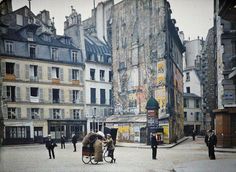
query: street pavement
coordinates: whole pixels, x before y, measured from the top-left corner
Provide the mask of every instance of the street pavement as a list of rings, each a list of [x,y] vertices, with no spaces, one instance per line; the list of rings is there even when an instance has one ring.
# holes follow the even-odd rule
[[[139,172],[165,172],[169,171],[186,172],[184,171],[193,172],[213,172],[221,171],[228,172],[235,171],[236,167],[236,153],[218,152],[216,154],[216,160],[209,160],[208,156],[207,149],[202,138],[197,138],[195,142],[189,139],[172,148],[158,149],[157,160],[152,160],[151,155],[151,149],[145,148],[146,149],[135,147],[116,147],[115,155],[117,162],[112,164],[104,162],[98,163],[98,165],[84,164],[81,159],[81,143],[77,144],[78,151],[73,153],[73,147],[71,143],[66,143],[66,149],[60,149],[60,144],[55,149],[56,159],[48,159],[48,153],[44,145],[5,146],[0,149],[0,172],[128,172],[132,171]]]

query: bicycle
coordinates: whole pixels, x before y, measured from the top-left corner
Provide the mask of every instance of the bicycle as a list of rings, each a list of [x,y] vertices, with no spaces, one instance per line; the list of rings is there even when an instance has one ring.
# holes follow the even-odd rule
[[[103,150],[104,154],[103,152],[103,158],[105,162],[110,163],[112,160],[111,155],[110,157],[109,152],[107,148],[105,146]],[[116,160],[115,158],[114,163]]]
[[[95,161],[94,154],[94,148],[92,147],[87,147],[83,146],[82,149],[82,159],[83,163],[87,164],[91,162],[91,164],[99,164],[97,163],[99,162]]]

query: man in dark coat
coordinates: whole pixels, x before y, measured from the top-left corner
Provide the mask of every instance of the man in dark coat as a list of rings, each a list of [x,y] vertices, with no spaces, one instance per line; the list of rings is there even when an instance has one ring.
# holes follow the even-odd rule
[[[45,145],[48,150],[49,154],[49,159],[51,159],[51,153],[53,157],[53,159],[55,159],[54,148],[57,146],[56,143],[53,142],[51,138],[51,135],[48,135],[48,137],[46,141],[46,145]]]
[[[151,140],[152,155],[152,159],[156,159],[157,149],[158,141],[157,143],[156,134],[154,133],[152,133]]]
[[[195,138],[196,134],[195,130],[193,130],[192,135],[193,141],[195,141]]]
[[[72,136],[72,141],[74,148],[74,152],[76,152],[76,148],[77,138],[75,134]]]
[[[217,143],[217,139],[216,135],[215,135],[213,130],[209,130],[209,134],[207,138],[208,153],[209,155],[210,160],[215,160],[215,152],[214,147],[215,147]],[[205,139],[206,141],[206,138]]]
[[[63,149],[64,148],[65,150],[65,137],[62,133],[61,140],[61,149]]]

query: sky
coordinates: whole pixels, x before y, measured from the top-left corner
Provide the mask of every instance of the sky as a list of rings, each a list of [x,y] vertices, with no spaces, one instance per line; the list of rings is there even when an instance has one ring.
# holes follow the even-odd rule
[[[201,39],[201,37],[206,38],[208,30],[213,26],[213,0],[167,0],[170,2],[172,13],[172,18],[176,18],[176,26],[179,27],[180,31],[184,31],[185,39],[197,39],[198,35]],[[93,0],[31,0],[31,9],[36,16],[40,11],[45,9],[50,11],[50,18],[54,17],[54,19],[58,35],[63,35],[65,16],[70,15],[71,11],[71,4],[77,12],[81,14],[82,20],[89,18],[91,15],[91,10],[93,7]],[[24,6],[28,6],[28,0],[12,0],[13,6],[13,10],[19,9]],[[95,4],[101,1],[106,1],[104,0],[95,0]],[[114,0],[116,3],[122,0]]]

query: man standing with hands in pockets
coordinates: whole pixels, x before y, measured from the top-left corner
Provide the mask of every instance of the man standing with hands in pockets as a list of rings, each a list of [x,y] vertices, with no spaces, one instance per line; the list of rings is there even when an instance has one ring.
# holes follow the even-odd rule
[[[157,149],[158,141],[157,143],[156,134],[154,133],[152,133],[151,140],[152,155],[152,157],[153,160],[156,159]]]

